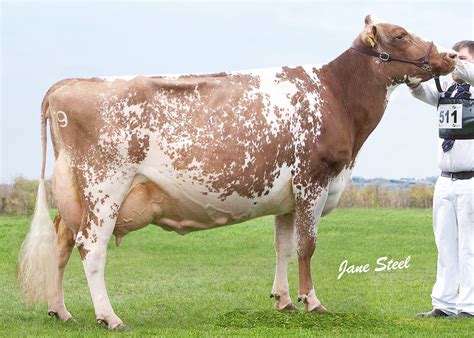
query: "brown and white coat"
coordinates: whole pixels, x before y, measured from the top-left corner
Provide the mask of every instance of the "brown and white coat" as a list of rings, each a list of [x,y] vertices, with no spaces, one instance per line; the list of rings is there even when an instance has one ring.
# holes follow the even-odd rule
[[[114,233],[118,245],[126,233],[153,223],[182,234],[237,223],[265,215],[275,215],[275,241],[277,264],[272,294],[277,300],[276,309],[295,309],[289,294],[287,266],[295,241],[299,263],[299,295],[308,311],[326,311],[316,296],[311,278],[310,263],[316,244],[317,227],[320,217],[334,208],[349,178],[357,153],[381,119],[391,91],[399,84],[428,80],[435,74],[445,74],[453,70],[455,56],[438,52],[435,47],[431,55],[432,74],[413,65],[381,61],[350,48],[327,65],[312,65],[204,75],[156,76],[126,78],[69,79],[59,82],[48,91],[43,103],[43,147],[45,152],[46,122],[49,118],[56,160],[53,176],[53,188],[62,218],[56,218],[59,259],[55,280],[48,295],[49,311],[64,321],[72,318],[64,306],[62,283],[64,268],[74,244],[79,248],[98,320],[106,322],[111,329],[124,324],[112,309],[104,283],[104,268],[107,244]],[[430,44],[398,26],[373,21],[368,15],[364,31],[354,41],[359,44],[370,45],[369,38],[378,43],[374,48],[410,59],[420,58]],[[28,237],[23,246],[20,271],[27,276],[35,263],[28,257],[28,248],[35,239]],[[27,296],[30,289],[24,282],[23,289]]]

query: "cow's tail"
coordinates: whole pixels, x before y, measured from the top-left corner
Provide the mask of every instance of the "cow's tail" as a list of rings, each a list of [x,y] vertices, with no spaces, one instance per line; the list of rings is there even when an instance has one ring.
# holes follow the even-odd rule
[[[56,241],[56,233],[50,217],[45,186],[46,145],[47,141],[47,110],[43,103],[41,119],[42,150],[42,163],[41,176],[38,189],[34,214],[30,226],[29,231],[20,249],[18,264],[18,274],[21,292],[26,303],[36,303],[46,301],[54,291],[55,282],[58,270],[58,253]]]

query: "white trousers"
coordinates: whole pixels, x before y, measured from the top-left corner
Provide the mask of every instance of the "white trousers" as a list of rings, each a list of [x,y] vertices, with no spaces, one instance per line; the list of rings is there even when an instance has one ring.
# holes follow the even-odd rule
[[[467,180],[453,180],[443,177],[438,177],[435,188],[433,206],[433,226],[436,244],[438,249],[437,278],[431,294],[433,307],[441,310],[448,314],[456,314],[460,312],[466,312],[474,315],[474,178]]]

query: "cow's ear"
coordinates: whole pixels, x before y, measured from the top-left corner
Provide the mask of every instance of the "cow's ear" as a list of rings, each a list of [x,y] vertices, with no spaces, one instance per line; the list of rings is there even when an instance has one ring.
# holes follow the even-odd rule
[[[364,20],[365,25],[367,25],[371,24],[372,20],[371,16],[370,14],[366,16]]]
[[[368,14],[364,19],[365,26],[366,25],[381,23],[385,23],[385,21],[380,18],[376,16]]]
[[[377,45],[377,27],[374,25],[367,25],[361,37],[362,42],[368,47],[373,48]]]

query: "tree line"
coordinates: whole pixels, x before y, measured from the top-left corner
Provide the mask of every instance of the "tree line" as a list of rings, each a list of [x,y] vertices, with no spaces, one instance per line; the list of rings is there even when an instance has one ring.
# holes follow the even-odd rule
[[[362,187],[350,185],[346,188],[339,202],[338,207],[345,208],[361,207],[366,208],[431,208],[433,196],[434,187],[422,184],[417,184],[408,188],[400,189],[387,189],[380,185],[373,184]],[[0,214],[11,215],[31,215],[34,211],[36,194],[38,185],[38,181],[29,179],[19,176],[14,179],[14,183],[10,185],[0,185]],[[56,204],[51,189],[50,181],[46,181],[46,186],[48,202],[51,208],[55,208]]]
[[[434,187],[424,184],[415,184],[408,188],[392,189],[387,189],[375,184],[371,184],[363,187],[358,187],[354,185],[349,185],[345,190],[339,202],[338,207],[347,208],[353,207],[374,208],[431,208],[434,191]]]
[[[14,179],[14,184],[6,184],[0,185],[0,214],[11,215],[30,215],[34,212],[36,197],[38,186],[38,180],[33,180],[27,179],[21,176],[19,176]],[[51,189],[51,182],[46,180],[46,186],[48,205],[52,208],[56,208],[56,204]]]

